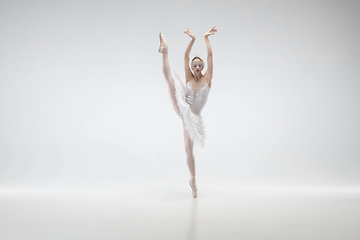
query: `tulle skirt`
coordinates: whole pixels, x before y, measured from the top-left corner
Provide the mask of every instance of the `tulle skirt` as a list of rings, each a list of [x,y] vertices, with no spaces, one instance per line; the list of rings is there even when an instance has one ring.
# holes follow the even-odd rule
[[[206,139],[204,126],[202,116],[191,111],[190,104],[186,96],[186,90],[184,82],[179,74],[175,71],[174,73],[175,77],[174,79],[175,93],[176,98],[178,107],[180,112],[179,117],[183,119],[184,124],[185,128],[189,134],[190,138],[194,143],[196,145],[200,147],[204,147],[205,143],[205,139]]]

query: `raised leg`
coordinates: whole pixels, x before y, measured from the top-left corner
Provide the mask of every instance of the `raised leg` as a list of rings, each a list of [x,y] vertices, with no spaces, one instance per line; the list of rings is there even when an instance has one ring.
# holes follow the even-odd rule
[[[191,140],[187,130],[186,131],[185,126],[183,122],[184,139],[185,145],[185,150],[186,154],[187,164],[190,174],[190,178],[189,183],[192,190],[193,197],[195,198],[197,195],[197,189],[195,175],[195,159],[193,151],[194,145],[193,141]]]
[[[173,78],[171,74],[171,70],[168,57],[168,48],[164,38],[162,34],[160,32],[160,45],[159,52],[163,54],[163,70],[166,82],[168,86],[168,90],[173,107],[177,115],[179,115],[180,112],[178,106],[177,107],[177,102],[175,94],[175,89],[174,82]]]

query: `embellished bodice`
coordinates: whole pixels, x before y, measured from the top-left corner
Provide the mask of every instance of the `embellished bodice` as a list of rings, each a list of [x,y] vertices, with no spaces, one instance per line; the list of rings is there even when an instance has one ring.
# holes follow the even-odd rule
[[[196,96],[195,96],[193,87],[191,82],[189,80],[186,85],[186,96],[185,94],[186,101],[190,106],[191,111],[196,115],[200,115],[201,112],[207,101],[208,96],[210,88],[207,82],[201,85],[201,86],[196,93]]]

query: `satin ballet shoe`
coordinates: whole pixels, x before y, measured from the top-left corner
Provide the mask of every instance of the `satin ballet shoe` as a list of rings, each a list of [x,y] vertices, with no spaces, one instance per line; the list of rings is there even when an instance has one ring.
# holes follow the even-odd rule
[[[168,47],[164,37],[162,33],[159,34],[160,42],[160,46],[158,51],[163,54],[167,53],[168,51]]]
[[[197,192],[196,179],[194,178],[195,179],[190,179],[189,182],[190,188],[191,186],[193,198],[196,198],[197,196]]]

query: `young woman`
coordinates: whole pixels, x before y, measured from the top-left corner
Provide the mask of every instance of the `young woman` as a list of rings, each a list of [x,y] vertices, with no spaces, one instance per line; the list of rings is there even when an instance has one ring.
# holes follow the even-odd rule
[[[208,37],[216,33],[217,29],[213,26],[204,36],[207,52],[207,59],[208,67],[204,75],[202,72],[204,65],[204,61],[198,56],[193,57],[190,62],[189,55],[196,38],[192,32],[187,27],[188,31],[183,31],[192,38],[186,49],[184,56],[184,60],[186,83],[185,87],[179,74],[175,74],[176,78],[172,78],[168,57],[168,47],[166,42],[162,33],[159,34],[160,42],[159,52],[163,54],[163,69],[165,78],[167,83],[171,101],[176,114],[182,119],[183,123],[185,148],[187,159],[187,163],[190,173],[190,177],[189,184],[192,190],[192,194],[195,199],[197,196],[197,189],[195,175],[195,160],[193,152],[194,143],[202,147],[204,146],[205,138],[205,134],[201,112],[202,109],[206,103],[210,88],[213,72],[213,58],[210,43]]]

